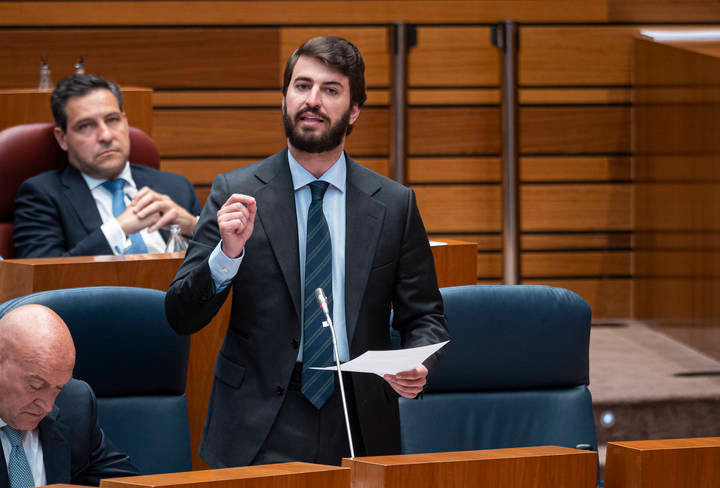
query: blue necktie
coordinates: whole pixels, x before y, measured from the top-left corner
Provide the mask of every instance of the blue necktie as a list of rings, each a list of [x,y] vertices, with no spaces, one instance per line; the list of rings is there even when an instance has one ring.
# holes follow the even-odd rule
[[[329,183],[322,181],[315,181],[309,184],[312,195],[312,200],[308,210],[304,294],[303,351],[303,362],[301,391],[316,408],[320,409],[334,391],[333,372],[313,370],[308,367],[324,367],[333,364],[332,338],[330,330],[322,326],[324,315],[315,300],[315,289],[321,287],[327,296],[331,317],[332,315],[332,255],[329,229],[322,209],[323,197]]]
[[[106,180],[102,185],[110,191],[112,195],[112,206],[113,216],[117,218],[121,214],[125,211],[126,207],[124,199],[124,193],[123,189],[125,181],[121,179]],[[146,244],[144,242],[140,233],[130,234],[129,238],[131,242],[130,248],[123,253],[125,254],[139,254],[148,252]]]
[[[30,466],[23,447],[22,432],[7,425],[2,428],[12,445],[8,463],[8,471],[11,488],[26,488],[35,486],[34,480]]]

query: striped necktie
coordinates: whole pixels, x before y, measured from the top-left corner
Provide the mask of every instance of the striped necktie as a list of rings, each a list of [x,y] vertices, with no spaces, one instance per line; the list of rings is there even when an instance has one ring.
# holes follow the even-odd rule
[[[102,185],[110,191],[112,195],[112,206],[113,216],[117,217],[125,211],[126,207],[124,199],[124,192],[123,190],[125,181],[121,179],[106,180]],[[134,233],[129,236],[132,245],[123,254],[138,254],[147,253],[148,251],[147,247],[140,233]]]
[[[332,253],[329,229],[322,208],[323,198],[329,183],[322,181],[315,181],[309,184],[313,200],[308,209],[304,294],[303,349],[303,362],[301,391],[314,406],[320,409],[334,391],[333,376],[332,371],[321,371],[308,369],[313,366],[322,367],[332,365],[333,353],[331,333],[329,329],[322,326],[323,315],[315,300],[315,289],[322,288],[327,295],[328,305],[332,315]]]
[[[8,471],[10,482],[10,488],[27,488],[35,486],[34,480],[30,466],[23,447],[22,432],[7,425],[2,428],[12,445],[8,463]]]

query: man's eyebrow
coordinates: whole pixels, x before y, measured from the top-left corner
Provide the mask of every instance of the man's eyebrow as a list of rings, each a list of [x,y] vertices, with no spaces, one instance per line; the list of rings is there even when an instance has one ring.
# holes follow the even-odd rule
[[[91,117],[85,117],[87,118],[80,119],[74,122],[72,126],[73,127],[75,127],[82,124],[83,123],[89,122],[93,122],[95,118]]]

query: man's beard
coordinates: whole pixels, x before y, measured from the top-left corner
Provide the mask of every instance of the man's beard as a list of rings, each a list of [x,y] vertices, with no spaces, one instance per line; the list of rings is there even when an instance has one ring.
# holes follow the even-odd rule
[[[299,117],[306,113],[311,113],[326,120],[328,119],[316,108],[308,108],[303,110],[297,114],[294,121],[288,116],[286,108],[283,106],[283,120],[286,136],[292,146],[302,151],[309,153],[320,153],[335,149],[342,144],[343,139],[346,134],[349,123],[351,108],[349,108],[337,122],[331,126],[329,130],[319,135],[315,135],[309,132],[304,132],[296,129]]]

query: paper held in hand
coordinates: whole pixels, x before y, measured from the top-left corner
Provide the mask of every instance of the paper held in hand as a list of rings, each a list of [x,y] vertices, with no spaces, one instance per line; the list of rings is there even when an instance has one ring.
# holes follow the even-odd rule
[[[450,341],[424,346],[412,348],[395,350],[377,351],[368,351],[350,361],[341,364],[341,371],[374,373],[382,377],[384,374],[396,374],[403,371],[411,370],[419,366],[422,362],[449,342]],[[337,366],[330,366],[328,367],[313,367],[312,369],[337,371]]]

